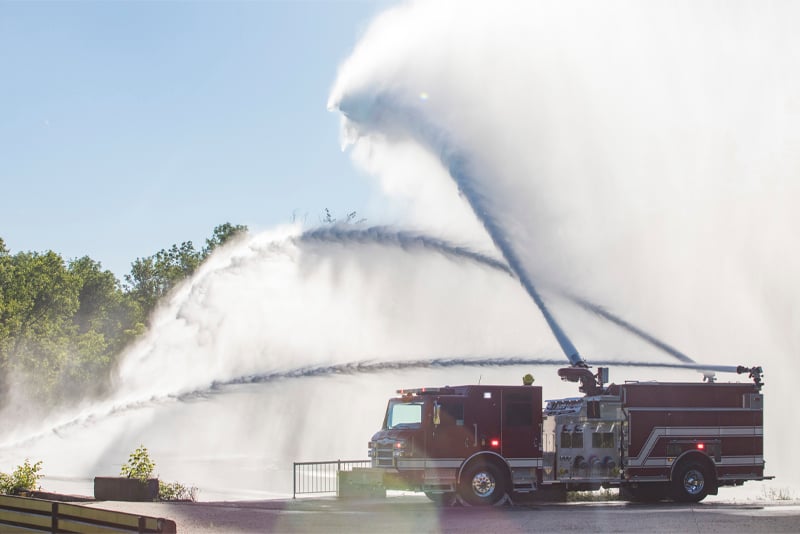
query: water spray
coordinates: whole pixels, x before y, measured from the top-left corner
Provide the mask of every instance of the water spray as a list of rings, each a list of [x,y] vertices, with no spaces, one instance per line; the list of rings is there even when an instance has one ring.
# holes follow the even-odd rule
[[[604,308],[572,293],[561,291],[562,295],[566,298],[587,310],[619,326],[646,341],[652,345],[676,358],[677,360],[688,364],[693,364],[697,362],[682,352],[668,344],[658,339],[627,321],[615,315]]]
[[[346,225],[334,225],[306,231],[296,240],[300,242],[359,243],[368,243],[399,247],[405,250],[412,249],[428,249],[452,257],[475,262],[510,275],[514,275],[506,264],[488,256],[434,237],[412,232],[395,230],[387,226],[376,226],[365,228],[356,228]]]
[[[465,357],[441,356],[423,359],[380,361],[376,359],[366,359],[330,365],[306,366],[288,370],[246,375],[227,380],[213,382],[209,387],[175,395],[155,396],[147,400],[116,403],[105,403],[96,405],[93,411],[58,423],[43,431],[18,439],[0,443],[0,449],[17,447],[28,444],[51,434],[55,434],[76,426],[93,424],[102,419],[154,405],[172,402],[185,402],[223,392],[230,387],[239,385],[272,383],[281,381],[331,376],[377,374],[408,370],[474,367],[480,368],[538,366],[562,366],[564,361],[557,359],[521,356],[489,357],[485,356]],[[760,367],[731,366],[661,362],[646,362],[626,360],[599,360],[594,363],[600,366],[610,366],[661,369],[686,369],[700,371],[735,373],[748,373],[758,386],[762,385]],[[563,378],[561,371],[574,371],[574,376],[595,376],[586,368],[568,368],[558,371]]]
[[[378,226],[366,228],[356,228],[345,225],[336,225],[330,227],[320,228],[304,232],[297,240],[301,242],[324,242],[370,244],[401,247],[405,250],[416,249],[430,250],[440,254],[462,260],[470,261],[512,276],[513,272],[507,265],[486,255],[450,243],[445,240],[407,231],[398,231],[386,226]],[[679,350],[611,312],[602,306],[566,290],[556,288],[555,291],[564,298],[599,317],[612,323],[686,364],[697,364],[694,360]]]
[[[437,154],[440,158],[490,237],[512,271],[539,309],[569,362],[574,366],[589,367],[545,303],[504,230],[491,215],[484,197],[477,189],[471,173],[469,160],[456,146],[447,133],[429,120],[416,108],[403,104],[400,99],[390,94],[383,93],[373,97],[349,96],[338,103],[338,109],[350,120],[370,128],[378,126],[388,126],[390,131],[396,126],[414,137]]]

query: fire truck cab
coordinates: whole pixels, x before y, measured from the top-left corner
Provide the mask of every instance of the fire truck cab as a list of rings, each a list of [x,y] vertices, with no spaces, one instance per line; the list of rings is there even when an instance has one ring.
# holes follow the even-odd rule
[[[390,476],[384,478],[387,488],[423,490],[432,498],[446,500],[458,495],[471,504],[496,503],[512,490],[520,492],[533,491],[538,484],[537,473],[542,464],[542,388],[531,386],[468,385],[451,387],[399,390],[400,396],[389,401],[382,429],[374,435],[369,444],[373,467],[390,470]]]
[[[573,367],[558,371],[562,379],[581,383],[582,397],[549,400],[543,407],[541,386],[468,385],[402,390],[389,402],[382,427],[368,442],[373,468],[382,470],[385,488],[423,491],[434,501],[451,502],[457,499],[469,505],[497,504],[516,495],[546,490],[553,492],[619,487],[624,497],[633,500],[673,500],[695,502],[717,492],[717,487],[765,479],[763,452],[763,404],[759,368],[741,369],[758,372],[753,383],[680,383],[634,382],[602,387],[607,373],[603,368],[595,376],[587,368]]]

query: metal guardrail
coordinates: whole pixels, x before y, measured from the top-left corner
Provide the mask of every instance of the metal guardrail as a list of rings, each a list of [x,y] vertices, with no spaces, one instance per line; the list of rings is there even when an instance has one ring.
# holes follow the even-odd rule
[[[338,472],[343,471],[349,471],[356,467],[371,467],[371,460],[338,460],[334,461],[314,462],[293,462],[293,499],[300,494],[322,494],[338,492]]]
[[[2,495],[0,499],[0,532],[43,532],[60,533],[65,532],[88,533],[100,532],[147,533],[176,533],[176,523],[171,520],[100,509],[54,501],[23,497]]]

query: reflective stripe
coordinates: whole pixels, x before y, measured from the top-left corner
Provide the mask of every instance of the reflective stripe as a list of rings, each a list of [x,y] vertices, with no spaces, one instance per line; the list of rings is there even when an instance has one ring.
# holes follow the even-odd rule
[[[632,475],[630,479],[636,481],[656,481],[654,482],[663,481],[669,481],[669,478],[662,475],[652,476],[648,476]]]
[[[744,437],[763,436],[763,427],[654,427],[644,445],[636,457],[629,457],[627,460],[627,466],[632,467],[640,467],[646,465],[645,462],[654,448],[659,439],[666,437],[681,438],[694,438],[707,439],[721,436],[736,437]]]
[[[509,466],[513,468],[534,468],[541,467],[543,464],[541,458],[530,458],[528,459],[508,459],[506,460]]]
[[[722,408],[672,407],[626,407],[625,410],[632,412],[742,412],[763,411],[762,407],[752,408],[736,407]]]
[[[397,457],[397,469],[413,470],[436,469],[457,469],[467,460],[464,458],[440,458],[436,459],[428,458],[411,458]],[[517,458],[515,459],[504,459],[511,468],[536,468],[542,466],[542,458]]]
[[[463,459],[437,459],[415,458],[397,458],[397,466],[398,470],[403,469],[410,469],[423,470],[427,468],[432,469],[456,469],[460,467],[463,462]]]
[[[764,466],[764,461],[762,456],[733,456],[731,457],[724,457],[718,462],[714,464],[720,467],[743,466]],[[667,457],[653,457],[645,460],[639,467],[649,468],[656,467],[671,467],[674,462],[675,458]]]
[[[721,458],[721,461],[716,463],[721,466],[763,466],[765,462],[763,456],[726,456]]]

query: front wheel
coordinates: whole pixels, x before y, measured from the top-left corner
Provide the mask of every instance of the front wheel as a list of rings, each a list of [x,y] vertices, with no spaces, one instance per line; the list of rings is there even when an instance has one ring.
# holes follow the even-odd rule
[[[459,486],[459,494],[464,501],[475,506],[485,506],[497,504],[507,493],[506,476],[500,468],[492,463],[477,462],[467,467],[462,474]]]
[[[699,463],[688,463],[679,467],[677,471],[677,475],[673,480],[673,496],[676,501],[683,502],[699,502],[708,495],[712,481],[709,475],[707,468]]]

